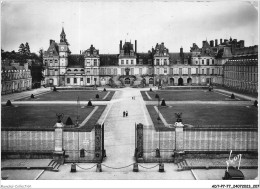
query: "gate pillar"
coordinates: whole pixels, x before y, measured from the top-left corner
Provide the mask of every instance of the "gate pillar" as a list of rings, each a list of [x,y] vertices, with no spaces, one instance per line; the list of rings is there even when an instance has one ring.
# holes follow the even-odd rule
[[[142,159],[143,157],[143,124],[139,123],[138,125],[137,123],[136,134],[136,145],[135,156],[137,161],[139,160],[137,159]]]
[[[102,158],[102,131],[101,126],[100,124],[96,124],[95,127],[95,160],[100,160],[101,162]]]
[[[54,137],[55,143],[55,148],[53,154],[53,159],[60,164],[64,164],[65,156],[65,151],[63,149],[63,130],[64,126],[62,122],[57,122],[54,127],[55,127],[55,139]]]

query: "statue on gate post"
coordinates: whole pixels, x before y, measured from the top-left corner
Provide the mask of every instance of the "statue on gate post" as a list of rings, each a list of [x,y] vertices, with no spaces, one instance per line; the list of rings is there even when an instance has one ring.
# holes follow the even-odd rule
[[[54,133],[54,146],[53,159],[57,162],[61,164],[64,164],[65,158],[65,151],[63,149],[63,132],[64,126],[62,122],[62,119],[64,115],[63,113],[56,113],[57,121],[57,122],[54,126],[55,129]]]
[[[62,118],[63,120],[64,114],[62,113],[56,113],[57,120],[57,124],[56,122],[55,127],[63,127]]]
[[[176,119],[177,117],[175,124],[174,125],[178,127],[180,127],[184,126],[182,122],[182,118],[181,117],[182,113],[175,113]]]

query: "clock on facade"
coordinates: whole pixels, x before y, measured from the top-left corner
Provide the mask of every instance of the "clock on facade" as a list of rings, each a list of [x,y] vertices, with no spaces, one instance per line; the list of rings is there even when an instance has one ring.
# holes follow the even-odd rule
[[[64,50],[64,47],[62,45],[61,50]]]

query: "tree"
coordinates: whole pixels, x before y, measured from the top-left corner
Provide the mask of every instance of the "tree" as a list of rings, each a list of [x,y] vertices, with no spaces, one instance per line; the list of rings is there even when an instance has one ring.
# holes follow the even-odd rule
[[[161,103],[161,106],[166,106],[165,100],[163,99]]]
[[[21,43],[18,50],[19,54],[23,54],[21,55],[25,54],[26,50],[25,49],[25,45],[22,43]]]
[[[73,122],[71,118],[69,117],[68,117],[65,124],[68,125],[73,125]]]
[[[43,62],[43,49],[41,47],[38,52],[39,52],[39,58],[40,62]]]
[[[25,45],[25,53],[26,55],[30,55],[30,48],[28,42],[26,42]]]
[[[87,106],[92,106],[92,104],[91,100],[89,100]]]

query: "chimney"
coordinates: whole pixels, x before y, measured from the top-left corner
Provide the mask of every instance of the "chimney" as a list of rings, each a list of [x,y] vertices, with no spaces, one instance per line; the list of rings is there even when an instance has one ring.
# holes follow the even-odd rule
[[[220,39],[220,46],[222,43],[222,39]]]
[[[137,40],[135,40],[135,53],[137,53]]]
[[[244,48],[244,40],[240,40],[240,48]]]
[[[181,46],[180,51],[180,57],[183,57],[184,53],[183,55],[183,48]]]
[[[206,41],[202,41],[202,47],[205,45]]]
[[[219,40],[215,39],[215,47],[219,46],[218,45],[218,41]]]
[[[212,39],[210,42],[210,46],[213,47],[214,47],[214,41]]]
[[[122,50],[122,40],[120,40],[120,50]]]
[[[226,39],[224,39],[224,43],[226,44],[228,40]]]

